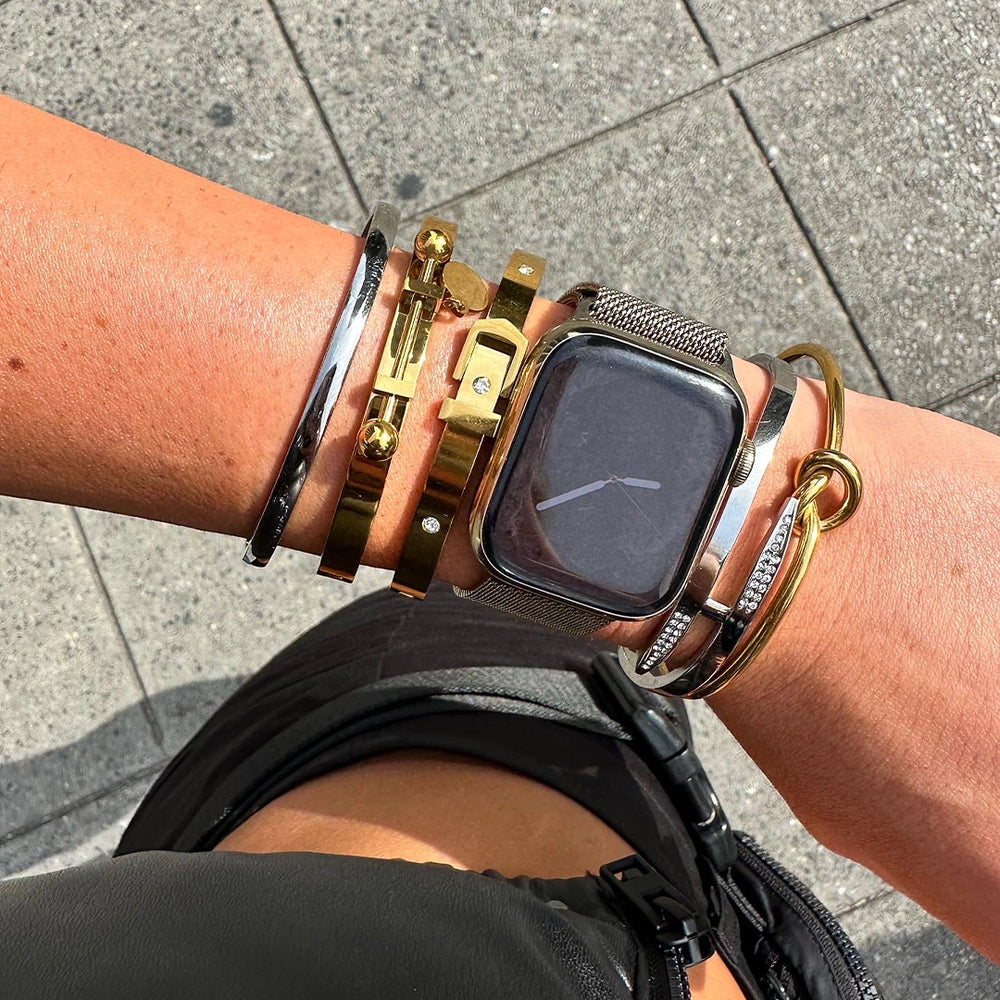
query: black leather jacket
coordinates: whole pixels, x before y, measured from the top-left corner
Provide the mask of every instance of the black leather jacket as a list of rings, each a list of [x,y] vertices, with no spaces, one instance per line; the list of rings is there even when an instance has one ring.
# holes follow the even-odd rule
[[[520,997],[681,998],[689,996],[685,966],[718,951],[753,1000],[853,1000],[880,996],[860,957],[823,904],[744,835],[732,833],[690,746],[686,719],[678,705],[616,682],[617,674],[595,644],[543,633],[437,591],[409,617],[410,633],[438,638],[401,647],[385,617],[400,615],[396,595],[365,598],[310,632],[237,691],[159,777],[126,831],[114,860],[0,885],[2,997],[352,997]],[[461,872],[442,865],[312,854],[247,855],[209,851],[254,811],[304,780],[383,751],[414,747],[451,750],[494,761],[555,787],[598,815],[638,851],[595,874],[562,880],[503,877],[494,872]]]

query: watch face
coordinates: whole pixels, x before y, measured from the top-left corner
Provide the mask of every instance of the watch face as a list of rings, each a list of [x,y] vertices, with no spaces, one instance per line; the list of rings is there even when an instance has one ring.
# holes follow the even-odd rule
[[[735,390],[719,379],[597,330],[567,338],[552,348],[538,371],[482,519],[482,553],[501,576],[562,598],[575,600],[619,618],[641,618],[662,611],[676,600],[705,539],[744,434],[744,408]]]

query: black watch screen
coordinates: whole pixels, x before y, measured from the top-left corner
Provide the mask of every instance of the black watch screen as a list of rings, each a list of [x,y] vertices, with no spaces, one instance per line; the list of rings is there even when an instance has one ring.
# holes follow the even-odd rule
[[[730,384],[697,367],[688,367],[628,341],[597,331],[569,337],[552,348],[538,371],[486,509],[482,527],[482,552],[501,576],[558,597],[583,603],[619,618],[642,618],[664,610],[677,599],[704,542],[743,438],[746,417],[740,400]]]

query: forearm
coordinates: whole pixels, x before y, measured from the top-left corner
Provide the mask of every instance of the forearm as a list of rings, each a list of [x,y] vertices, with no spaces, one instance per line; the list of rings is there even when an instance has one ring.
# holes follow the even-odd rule
[[[0,492],[89,506],[246,537],[260,512],[313,377],[358,249],[353,237],[232,192],[15,102],[0,100]],[[963,846],[969,886],[998,878],[998,850],[984,838],[997,826],[996,747],[995,640],[979,623],[997,620],[999,530],[978,512],[996,508],[992,488],[1000,471],[1000,440],[935,415],[849,393],[845,449],[864,472],[868,495],[852,521],[822,538],[813,566],[786,620],[753,670],[715,700],[715,706],[813,830],[834,847],[863,861],[943,915],[984,949],[998,937],[995,914],[958,913],[954,853]],[[284,542],[317,554],[323,547],[406,259],[398,253]],[[427,362],[366,554],[368,564],[392,566],[441,428],[435,416],[469,320],[436,324]],[[757,535],[789,490],[797,458],[822,442],[823,398],[814,383],[804,381],[748,534]],[[441,574],[452,582],[472,583],[480,573],[461,523],[449,539]],[[531,340],[566,314],[564,308],[539,300],[525,329]],[[756,413],[766,387],[758,369],[738,362],[738,374]],[[652,624],[619,628],[615,636],[637,645],[648,640]],[[925,835],[928,813],[954,825]],[[975,724],[975,743],[954,736]]]
[[[266,500],[312,381],[360,247],[356,237],[241,195],[9,99],[0,103],[0,137],[5,151],[0,180],[1,327],[4,358],[2,402],[5,431],[0,447],[0,492],[97,508],[241,536],[249,535]],[[443,425],[436,417],[441,400],[455,385],[449,377],[473,316],[457,319],[442,311],[429,342],[428,355],[364,559],[374,566],[394,566]],[[408,255],[397,250],[322,445],[283,539],[285,545],[320,553],[346,471]],[[471,585],[482,576],[462,524],[451,533],[439,571],[450,582]],[[524,329],[531,342],[569,313],[566,307],[538,298]],[[766,380],[755,366],[741,367],[754,410]],[[620,628],[635,643],[645,639],[652,624]]]
[[[1000,438],[932,412],[848,392],[844,448],[865,474],[865,498],[850,522],[823,535],[803,585],[773,641],[746,675],[712,700],[712,706],[772,780],[809,830],[829,847],[867,865],[953,927],[995,961],[1000,961],[1000,672],[1000,528],[997,524]]]
[[[249,535],[264,505],[304,402],[359,252],[360,241],[346,233],[246,197],[17,102],[0,98],[0,342],[2,346],[0,492],[103,509],[242,536]],[[408,257],[396,250],[321,448],[282,541],[289,547],[321,552]],[[428,356],[366,554],[368,564],[389,566],[405,535],[404,509],[416,496],[436,445],[437,407],[450,385],[449,373],[473,317],[449,320],[443,311],[429,343]],[[454,581],[472,583],[478,570],[471,550],[456,529],[443,569]],[[539,298],[526,331],[532,340],[566,310]]]
[[[320,356],[356,250],[350,235],[252,200],[13,101],[0,100],[0,138],[4,149],[0,185],[4,366],[2,468],[4,492],[98,507],[223,532],[246,534],[254,524]],[[330,490],[369,366],[373,345],[364,342],[346,396],[352,406],[337,410],[325,450],[286,539],[306,548],[319,520],[308,515]]]

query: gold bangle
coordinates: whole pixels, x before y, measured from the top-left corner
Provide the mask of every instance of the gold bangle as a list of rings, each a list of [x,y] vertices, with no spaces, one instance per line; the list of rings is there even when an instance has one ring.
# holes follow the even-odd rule
[[[411,521],[391,587],[409,597],[424,598],[433,578],[445,542],[484,441],[495,435],[507,399],[528,348],[522,329],[544,271],[544,259],[517,249],[510,258],[487,315],[472,324],[452,377],[460,381],[455,397],[443,400],[438,417],[446,424],[418,506]]]
[[[352,582],[362,560],[393,457],[396,453],[409,402],[413,397],[426,352],[432,322],[443,304],[457,314],[484,309],[489,297],[485,284],[468,266],[451,260],[458,228],[452,223],[428,216],[415,239],[414,248],[353,453],[348,474],[328,534],[317,573]]]
[[[800,461],[796,471],[794,497],[799,501],[793,530],[798,542],[787,570],[757,623],[714,675],[703,685],[690,693],[689,698],[703,698],[718,693],[747,669],[776,631],[804,578],[821,533],[846,522],[854,513],[863,498],[862,477],[854,462],[841,451],[845,413],[844,384],[839,364],[828,350],[817,344],[799,344],[782,352],[777,356],[786,362],[809,356],[819,364],[826,387],[828,408],[825,447],[811,452]],[[845,485],[845,497],[840,507],[825,518],[819,515],[817,500],[835,477],[839,477]]]

